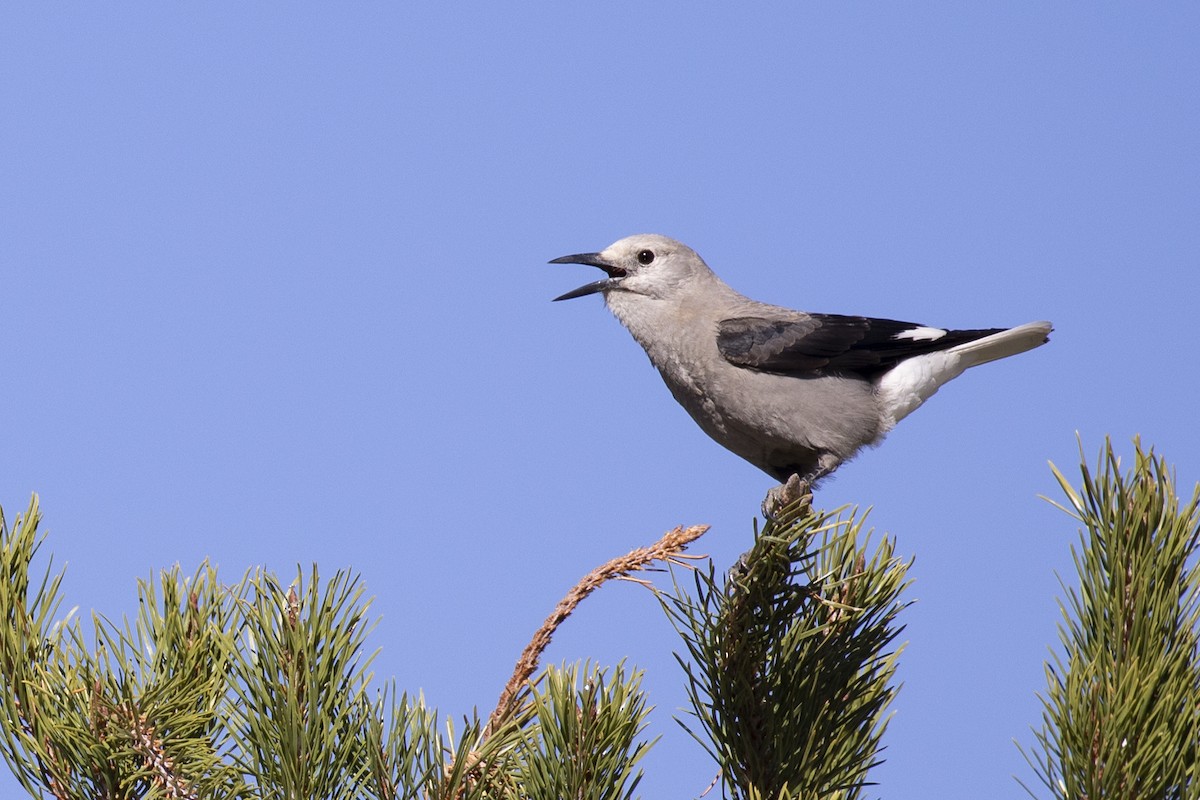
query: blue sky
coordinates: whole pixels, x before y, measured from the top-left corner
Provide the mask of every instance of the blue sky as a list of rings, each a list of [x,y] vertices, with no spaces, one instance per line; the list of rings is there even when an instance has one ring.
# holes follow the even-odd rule
[[[555,305],[549,299],[594,277],[588,268],[544,263],[637,232],[662,232],[691,244],[727,282],[752,297],[793,307],[976,328],[1051,319],[1058,328],[1049,347],[965,374],[818,492],[819,506],[871,505],[871,523],[915,559],[900,695],[877,780],[883,798],[1024,797],[1012,775],[1031,777],[1012,740],[1029,743],[1057,619],[1055,570],[1070,576],[1071,520],[1036,496],[1057,494],[1046,461],[1074,472],[1077,431],[1091,459],[1109,434],[1127,454],[1136,433],[1168,455],[1186,488],[1200,477],[1195,310],[1200,288],[1200,12],[1194,4],[691,4],[246,4],[9,5],[0,14],[0,369],[0,503],[11,520],[39,492],[56,562],[67,562],[67,602],[117,617],[135,609],[134,579],[213,559],[231,581],[258,564],[289,575],[298,564],[357,570],[375,596],[377,669],[451,714],[490,710],[524,643],[561,595],[587,570],[682,523],[714,526],[695,548],[726,568],[745,548],[768,478],[708,440],[673,402],[645,357],[594,297]],[[620,583],[602,588],[558,634],[547,660],[627,661],[645,669],[659,742],[645,763],[644,798],[696,796],[715,770],[670,716],[685,703],[672,630],[647,591]]]

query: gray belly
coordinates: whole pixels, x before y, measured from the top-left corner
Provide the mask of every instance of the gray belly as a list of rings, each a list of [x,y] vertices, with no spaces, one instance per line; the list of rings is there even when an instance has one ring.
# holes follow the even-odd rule
[[[831,458],[839,462],[851,458],[859,449],[882,438],[879,407],[872,383],[858,378],[831,376],[798,378],[751,371],[724,364],[720,370],[699,380],[660,371],[672,394],[711,438],[781,482],[792,474],[809,475]]]

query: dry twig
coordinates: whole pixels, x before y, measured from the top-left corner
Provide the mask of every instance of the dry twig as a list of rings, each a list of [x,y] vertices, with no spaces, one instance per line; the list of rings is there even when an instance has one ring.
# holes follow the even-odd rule
[[[636,549],[625,555],[615,558],[593,570],[578,582],[559,603],[535,634],[520,656],[513,673],[504,689],[484,731],[483,738],[487,738],[516,713],[518,696],[538,666],[541,655],[549,644],[555,631],[585,598],[610,579],[623,578],[645,585],[645,580],[629,577],[630,573],[642,571],[657,561],[691,568],[686,560],[694,557],[683,555],[683,550],[707,531],[709,526],[699,525],[686,528],[681,526],[666,533],[653,545]]]

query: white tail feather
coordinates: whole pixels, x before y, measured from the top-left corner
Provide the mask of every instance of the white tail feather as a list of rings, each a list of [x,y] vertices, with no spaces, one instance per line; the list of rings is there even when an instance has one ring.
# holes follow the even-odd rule
[[[970,342],[950,348],[945,352],[962,356],[964,369],[1021,353],[1039,346],[1045,342],[1052,329],[1051,322],[1039,321],[1025,324]]]

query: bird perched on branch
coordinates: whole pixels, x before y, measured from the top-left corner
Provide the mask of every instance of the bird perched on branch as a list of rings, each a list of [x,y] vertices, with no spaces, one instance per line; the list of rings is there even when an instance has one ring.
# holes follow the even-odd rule
[[[644,349],[676,399],[711,438],[783,483],[794,475],[810,486],[868,445],[875,444],[947,382],[971,367],[1021,353],[1045,343],[1052,328],[1050,322],[1033,322],[1012,328],[952,330],[899,321],[798,311],[749,300],[721,281],[692,249],[663,235],[637,235],[622,239],[602,251],[564,256],[549,262],[593,265],[607,276],[554,299],[563,300],[601,293],[608,307]]]

